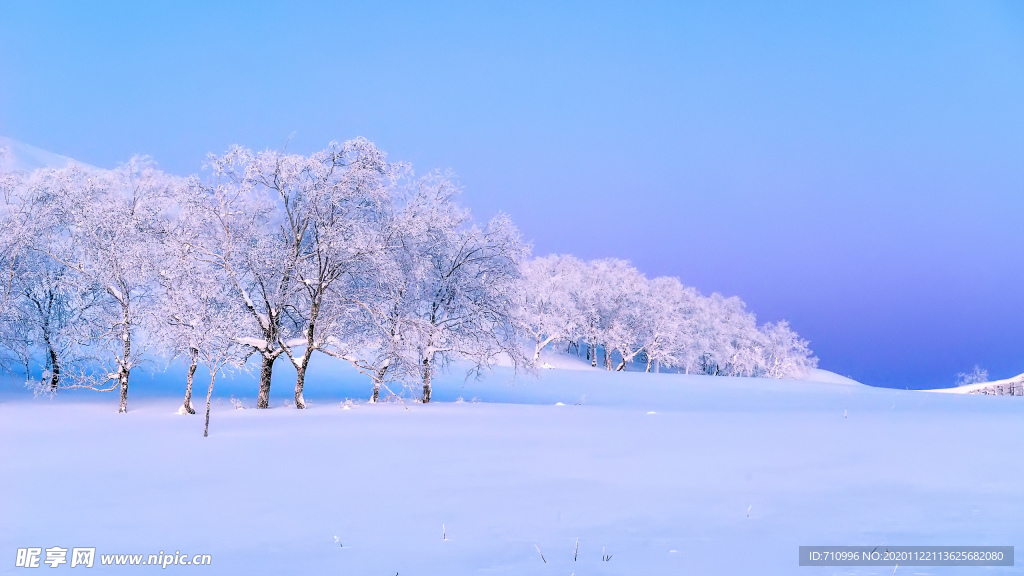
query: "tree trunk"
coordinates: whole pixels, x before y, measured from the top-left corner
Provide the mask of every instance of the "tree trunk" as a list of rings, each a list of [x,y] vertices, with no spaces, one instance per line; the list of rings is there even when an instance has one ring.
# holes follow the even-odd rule
[[[56,392],[58,388],[60,375],[60,367],[58,357],[56,352],[50,344],[47,337],[47,343],[51,375],[50,384],[51,392]]]
[[[596,342],[591,342],[588,346],[588,352],[592,367],[597,367],[597,346]]]
[[[372,377],[373,383],[373,390],[370,402],[374,403],[378,402],[381,386],[388,368],[387,365],[378,371],[375,377]]]
[[[660,360],[656,360],[658,361],[655,361],[655,373],[660,373]]]
[[[209,425],[212,393],[214,386],[216,374],[216,370],[211,370],[211,378],[206,399],[206,410],[204,430],[204,437],[208,437],[208,431]]]
[[[611,353],[607,346],[605,346],[604,351],[604,361],[606,370],[611,371],[612,369],[612,362]]]
[[[649,355],[647,361],[646,365],[646,369],[645,372],[650,374],[652,365],[652,360]]]
[[[302,367],[297,369],[295,392],[295,407],[298,409],[305,409],[306,406],[303,395],[304,384],[304,380],[306,369],[305,361]],[[308,362],[308,358],[304,360]]]
[[[129,371],[123,368],[122,368],[118,374],[118,378],[120,386],[120,398],[119,413],[127,413],[127,401],[129,378]]]
[[[49,290],[47,300],[46,311],[44,311],[42,304],[30,295],[29,298],[35,305],[42,319],[42,335],[47,355],[47,364],[50,370],[50,389],[51,393],[56,393],[59,385],[60,369],[59,359],[50,337],[50,319],[55,297],[52,290]],[[26,377],[30,373],[27,359],[25,363],[26,369]]]
[[[623,371],[625,370],[627,361],[626,360],[625,355],[623,355],[620,364],[616,367],[616,371]]]
[[[129,308],[125,305],[122,306],[123,324],[123,331],[122,335],[123,347],[123,355],[120,362],[118,377],[120,385],[120,400],[119,413],[127,413],[127,399],[130,369],[129,363],[131,356],[131,334],[130,330],[131,322],[131,317]]]
[[[276,356],[273,357],[265,355],[262,358],[259,391],[257,405],[257,409],[265,409],[269,407],[269,396],[273,366]]]
[[[198,358],[198,350],[194,348],[190,348],[189,352],[191,361],[187,374],[187,383],[185,397],[183,405],[185,410],[188,414],[194,415],[195,411],[191,403],[191,397],[193,388],[194,374],[197,368]]]
[[[315,349],[314,344],[315,324],[319,314],[322,292],[319,292],[320,296],[313,297],[309,323],[305,331],[306,339],[306,347],[301,360],[301,367],[297,367],[297,374],[295,390],[295,405],[297,409],[305,409],[306,406],[303,395],[305,373],[312,355]]]
[[[431,398],[431,376],[432,378],[430,359],[425,358],[423,362],[423,403],[429,403]]]

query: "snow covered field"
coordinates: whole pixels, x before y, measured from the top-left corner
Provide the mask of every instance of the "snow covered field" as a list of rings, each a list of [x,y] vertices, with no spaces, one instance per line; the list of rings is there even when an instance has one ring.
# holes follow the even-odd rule
[[[539,379],[522,378],[509,386],[509,373],[500,370],[486,381],[466,383],[454,375],[438,381],[433,404],[357,403],[346,410],[327,394],[305,411],[283,408],[277,396],[272,410],[234,409],[223,399],[214,406],[209,439],[202,436],[202,418],[176,415],[179,397],[136,394],[119,416],[114,395],[65,395],[49,401],[10,391],[0,397],[0,549],[5,557],[1,573],[20,573],[13,560],[18,547],[97,547],[96,574],[153,573],[155,566],[99,566],[101,554],[203,553],[213,556],[210,567],[170,566],[168,571],[225,574],[516,574],[722,574],[892,574],[892,568],[799,568],[798,545],[1018,545],[1024,545],[1024,465],[1019,442],[1024,433],[1024,405],[1019,398],[921,393],[849,384],[573,370],[543,370]],[[1018,567],[985,569],[900,567],[897,574],[1023,574]],[[275,381],[277,395],[289,392]]]

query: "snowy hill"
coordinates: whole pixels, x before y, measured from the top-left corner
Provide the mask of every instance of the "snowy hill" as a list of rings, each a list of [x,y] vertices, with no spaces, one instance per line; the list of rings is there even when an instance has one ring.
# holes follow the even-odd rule
[[[947,388],[927,390],[933,392],[957,394],[1009,395],[1016,396],[1024,396],[1024,373],[1011,378],[993,381],[982,382],[966,385]]]
[[[18,141],[4,136],[0,136],[0,149],[7,148],[10,154],[9,158],[0,158],[0,169],[9,170],[21,170],[30,172],[40,168],[61,168],[70,163],[75,163],[85,167],[92,167],[68,157],[53,153]]]
[[[211,554],[214,574],[357,574],[622,575],[645,574],[760,575],[891,574],[892,567],[797,568],[799,545],[1013,545],[1024,541],[1019,479],[1024,475],[1024,459],[1011,457],[1012,444],[977,438],[1019,438],[1024,432],[1024,403],[834,383],[588,370],[543,370],[538,378],[511,379],[510,370],[502,367],[486,379],[466,381],[455,373],[438,379],[433,404],[312,401],[308,410],[282,408],[290,392],[285,381],[276,385],[273,410],[235,409],[223,399],[214,405],[210,438],[202,438],[203,417],[176,415],[181,396],[135,398],[128,414],[116,414],[116,395],[0,396],[0,478],[4,478],[0,548],[13,556],[19,546],[95,546],[97,574],[153,573],[147,555],[160,553]],[[324,362],[308,390],[328,388],[349,377]],[[112,554],[142,554],[141,567],[99,565]],[[960,575],[961,568],[930,568],[918,573]],[[370,390],[366,379],[350,383],[361,397]],[[986,574],[1018,574],[1016,567],[986,569]],[[239,378],[252,392],[255,383]]]
[[[863,385],[862,383],[848,377],[840,375],[834,372],[818,368],[815,368],[808,371],[803,380],[814,382],[853,385]]]
[[[594,367],[585,358],[571,354],[546,349],[541,353],[540,364],[542,369],[557,370],[590,370],[601,371],[606,370],[601,366]],[[855,385],[864,385],[857,381],[830,371],[818,368],[807,370],[806,375],[800,379],[812,382]],[[645,368],[642,363],[630,363],[627,369],[631,371],[638,371],[643,372]],[[666,370],[666,374],[675,372]]]

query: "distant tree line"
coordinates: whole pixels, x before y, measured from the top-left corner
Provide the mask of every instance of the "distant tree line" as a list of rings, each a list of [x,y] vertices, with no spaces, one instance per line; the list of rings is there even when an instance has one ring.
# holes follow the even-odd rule
[[[628,364],[692,373],[783,378],[797,376],[817,364],[810,351],[785,322],[758,326],[739,298],[705,297],[673,278],[647,279],[623,260],[584,262],[571,256],[529,257],[529,248],[505,214],[479,225],[454,200],[460,189],[448,175],[435,172],[417,178],[406,164],[388,162],[383,152],[365,139],[355,139],[306,156],[234,147],[222,155],[210,155],[200,175],[184,178],[161,173],[148,159],[138,157],[111,171],[72,165],[62,168],[0,172],[0,360],[7,369],[21,369],[31,385],[46,393],[69,387],[120,391],[120,411],[126,411],[130,376],[145,358],[183,359],[186,369],[184,410],[193,414],[193,378],[199,365],[208,367],[207,409],[217,375],[247,367],[251,358],[259,359],[257,408],[268,408],[272,373],[279,359],[295,367],[294,406],[304,408],[305,375],[317,353],[346,362],[370,378],[373,402],[392,383],[417,383],[423,403],[431,401],[432,379],[457,359],[478,373],[502,361],[529,370],[541,363],[541,351],[556,344],[609,369],[624,370]]]
[[[718,294],[706,297],[672,277],[648,279],[624,260],[608,259],[584,262],[573,256],[552,255],[527,261],[523,265],[521,326],[533,343],[533,360],[538,363],[542,349],[555,342],[566,344],[569,351],[586,356],[593,366],[603,365],[608,370],[624,370],[630,362],[641,361],[648,372],[666,368],[690,374],[767,377],[774,378],[799,377],[818,364],[807,345],[784,321],[757,326],[754,315],[746,311],[744,303],[737,297],[726,298]]]

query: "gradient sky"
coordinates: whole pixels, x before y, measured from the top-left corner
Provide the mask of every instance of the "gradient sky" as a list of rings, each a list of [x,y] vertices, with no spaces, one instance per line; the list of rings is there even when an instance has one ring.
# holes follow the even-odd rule
[[[874,385],[920,388],[953,384],[956,373],[980,365],[997,378],[1024,372],[1024,2],[632,3],[300,3],[78,2],[0,2],[0,134],[99,166],[113,166],[137,153],[151,154],[170,173],[195,173],[206,153],[237,143],[256,148],[284,146],[306,153],[332,141],[363,135],[421,171],[451,168],[465,186],[463,201],[482,219],[500,210],[509,212],[538,252],[627,258],[648,275],[674,275],[704,291],[740,295],[762,321],[786,318],[812,345],[824,367]]]

